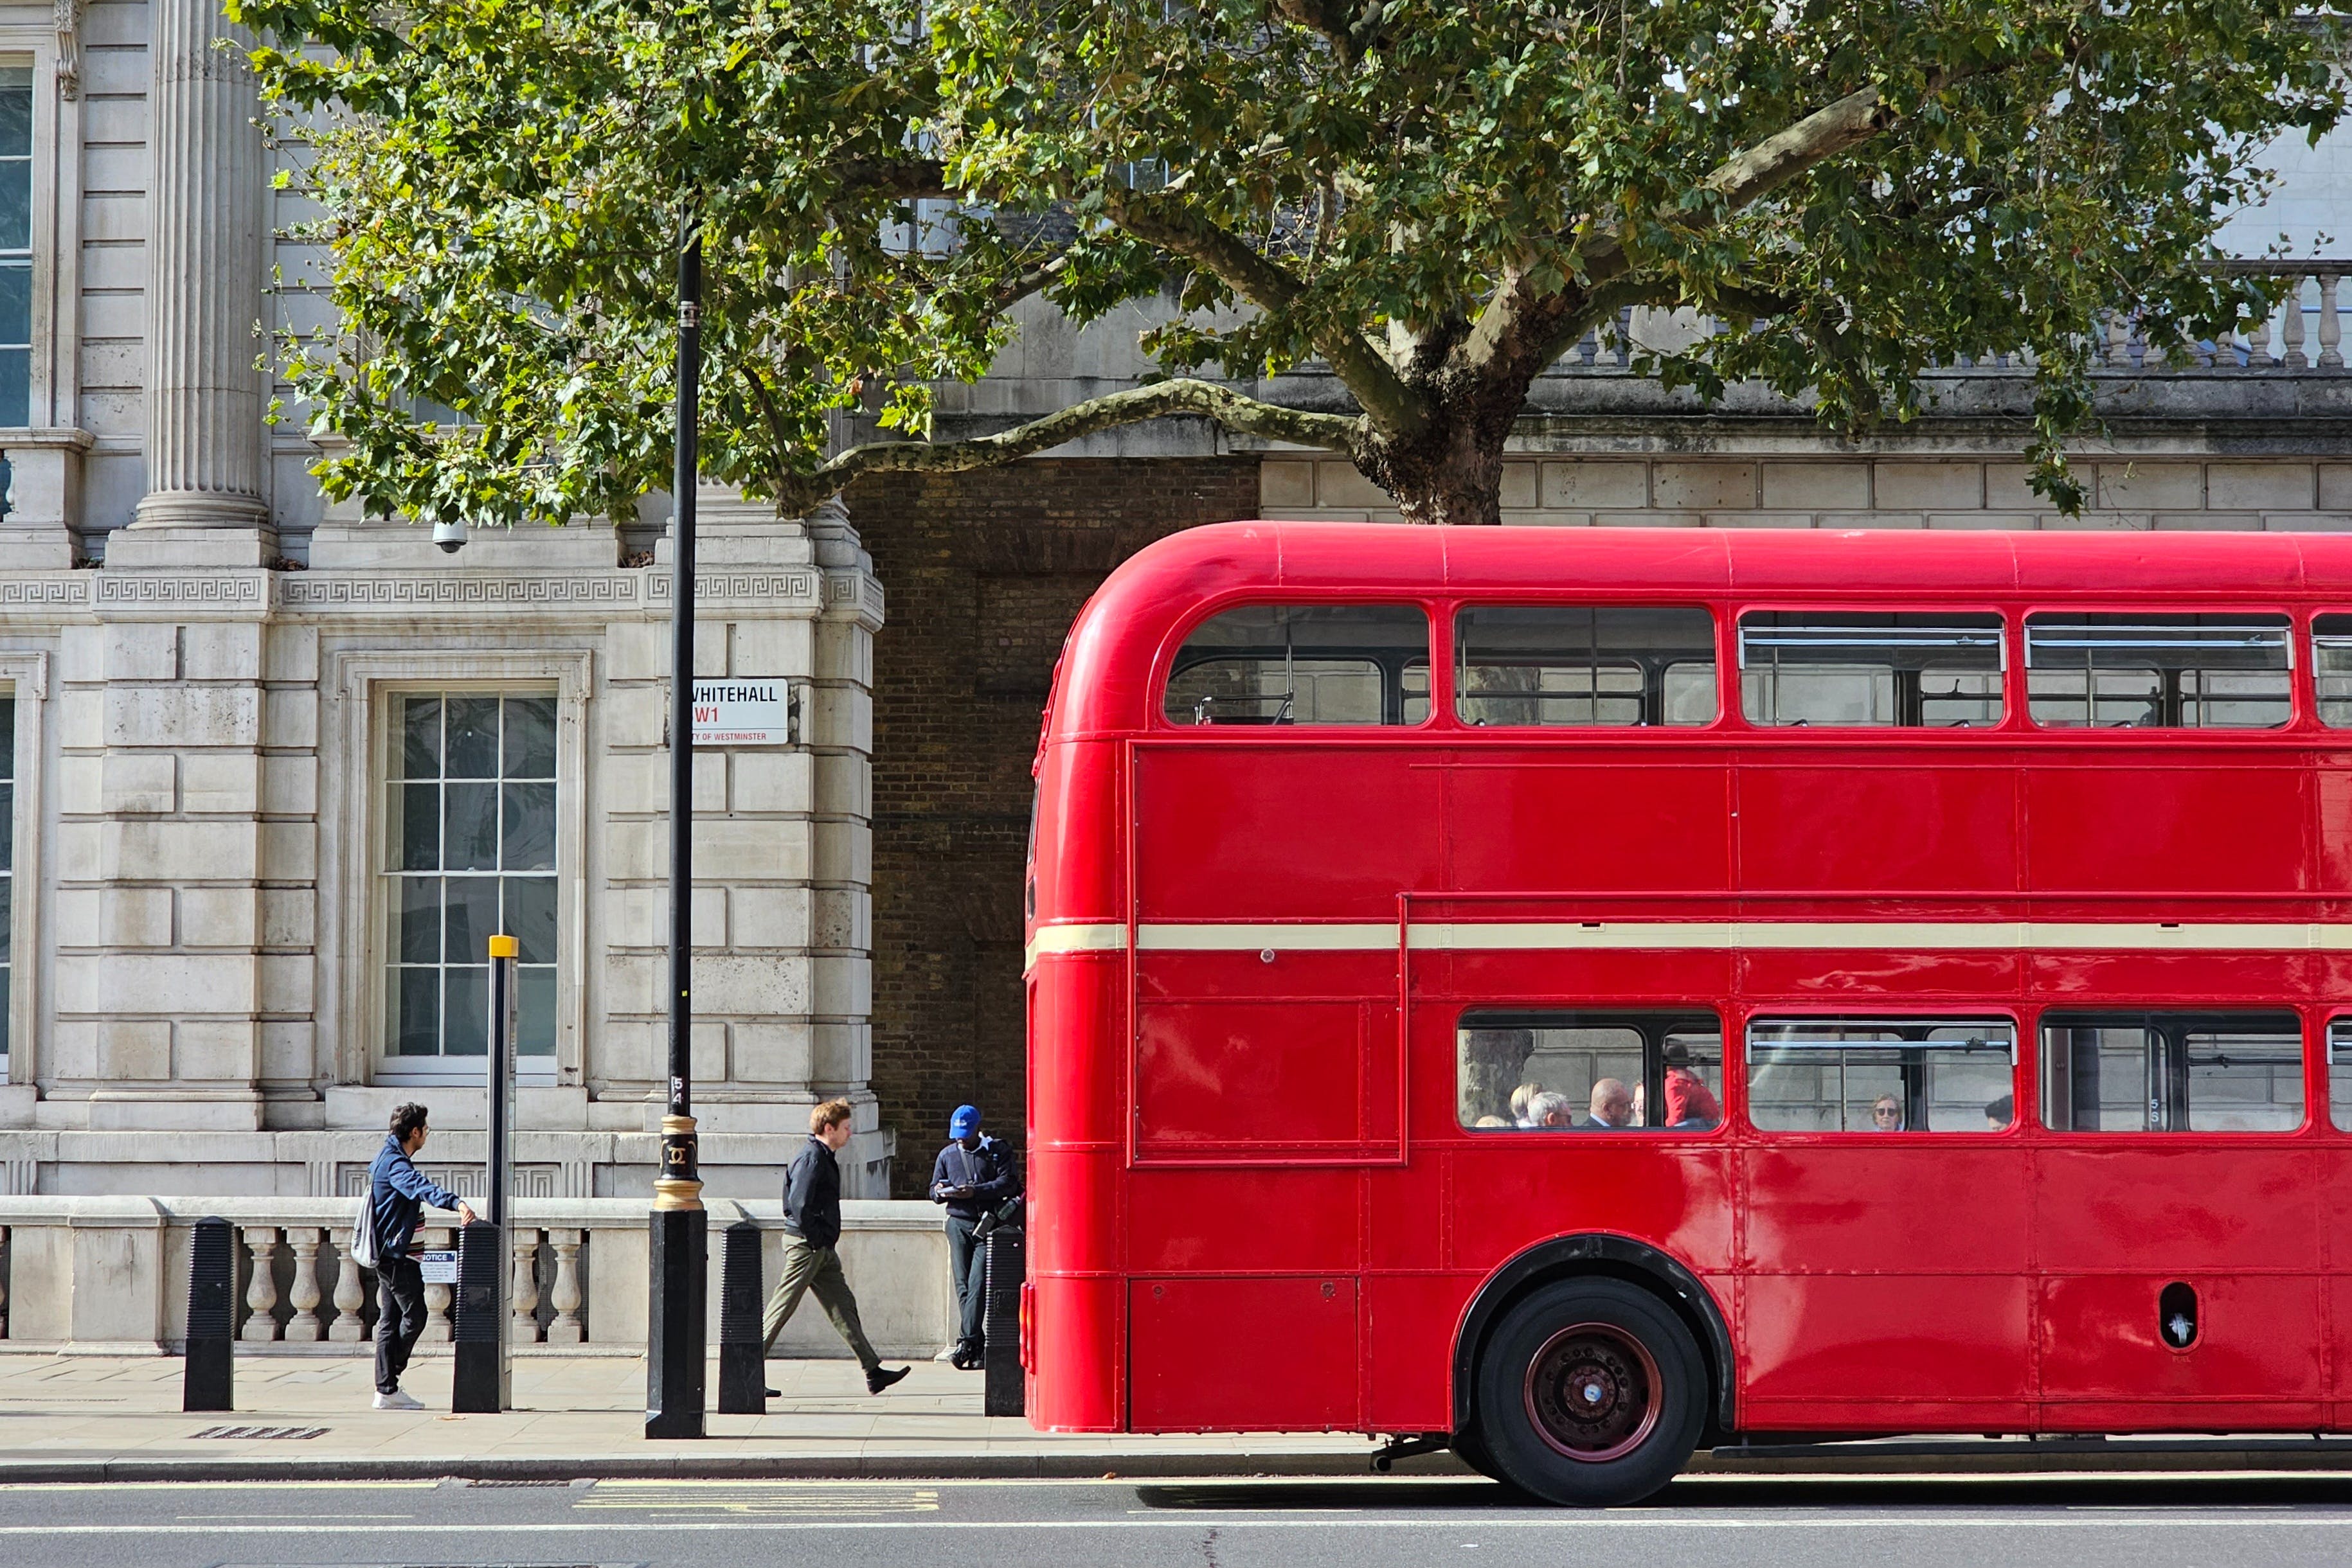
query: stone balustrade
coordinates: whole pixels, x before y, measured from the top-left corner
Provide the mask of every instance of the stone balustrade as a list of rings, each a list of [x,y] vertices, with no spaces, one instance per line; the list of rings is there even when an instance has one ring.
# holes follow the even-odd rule
[[[353,1354],[373,1335],[375,1279],[348,1254],[354,1199],[0,1197],[0,1349],[32,1352],[175,1353],[184,1344],[191,1228],[207,1216],[228,1220],[237,1242],[238,1354]],[[637,1198],[520,1201],[510,1234],[511,1342],[519,1351],[629,1352],[645,1346],[647,1319],[646,1204]],[[885,1355],[927,1355],[954,1337],[954,1308],[940,1210],[929,1202],[845,1201],[842,1254],[869,1334]],[[776,1278],[783,1241],[779,1205],[719,1201],[710,1206],[710,1342],[715,1348],[723,1228],[747,1217],[761,1227],[764,1280]],[[776,1347],[782,1356],[843,1356],[848,1353],[812,1302],[790,1324]],[[452,1290],[429,1285],[422,1354],[453,1341]],[[455,1217],[428,1210],[420,1243],[432,1249],[455,1246]]]

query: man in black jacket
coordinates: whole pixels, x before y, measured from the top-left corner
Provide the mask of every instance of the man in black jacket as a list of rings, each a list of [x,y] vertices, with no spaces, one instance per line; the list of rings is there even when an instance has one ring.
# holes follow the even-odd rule
[[[857,1307],[835,1250],[841,1230],[839,1176],[835,1155],[850,1139],[852,1107],[845,1099],[816,1105],[810,1113],[811,1136],[788,1170],[784,1190],[786,1240],[781,1278],[765,1309],[763,1351],[768,1350],[805,1294],[812,1292],[861,1364],[870,1394],[878,1394],[908,1375],[909,1368],[885,1369],[863,1331]]]
[[[982,1367],[985,1251],[976,1231],[982,1218],[1018,1195],[1018,1177],[1008,1150],[982,1134],[979,1108],[966,1103],[951,1113],[949,1143],[938,1155],[929,1190],[932,1200],[945,1206],[951,1275],[960,1306],[959,1337],[950,1360],[961,1370]]]

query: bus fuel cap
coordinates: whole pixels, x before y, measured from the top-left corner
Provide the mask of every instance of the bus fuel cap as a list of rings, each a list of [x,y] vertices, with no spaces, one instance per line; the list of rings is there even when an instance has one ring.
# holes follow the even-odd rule
[[[2186,1350],[2195,1343],[2198,1333],[2198,1304],[2195,1290],[2186,1283],[2176,1281],[2164,1287],[2160,1292],[2158,1305],[2159,1333],[2165,1343],[2174,1350]]]

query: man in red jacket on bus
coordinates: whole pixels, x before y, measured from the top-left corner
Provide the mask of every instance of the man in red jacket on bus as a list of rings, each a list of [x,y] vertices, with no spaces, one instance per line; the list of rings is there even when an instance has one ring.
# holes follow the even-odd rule
[[[1663,1051],[1665,1070],[1664,1081],[1664,1124],[1669,1127],[1681,1125],[1713,1126],[1720,1122],[1723,1114],[1717,1096],[1691,1069],[1687,1048],[1680,1041],[1668,1041]]]

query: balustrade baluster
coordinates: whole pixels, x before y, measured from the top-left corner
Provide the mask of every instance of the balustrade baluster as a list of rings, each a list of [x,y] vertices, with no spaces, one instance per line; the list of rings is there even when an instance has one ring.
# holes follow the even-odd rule
[[[2321,348],[2316,363],[2322,368],[2342,368],[2345,362],[2340,349],[2342,332],[2338,304],[2339,274],[2330,271],[2318,274],[2320,306],[2317,337]]]
[[[358,1343],[365,1336],[365,1326],[362,1311],[365,1296],[362,1268],[346,1245],[339,1248],[339,1266],[331,1299],[337,1313],[329,1325],[326,1338],[336,1343]]]
[[[519,1345],[539,1342],[537,1260],[541,1234],[537,1228],[516,1227],[510,1239],[512,1263],[510,1280],[511,1316],[510,1342]]]
[[[290,1343],[314,1343],[323,1338],[323,1328],[317,1311],[321,1296],[317,1272],[322,1232],[319,1227],[289,1227],[285,1233],[293,1255],[293,1275],[289,1298],[294,1312],[284,1327],[283,1338]]]
[[[2294,369],[2307,368],[2309,362],[2304,351],[2305,327],[2303,306],[2304,277],[2295,276],[2280,308],[2284,349],[2283,362],[2285,367]]]
[[[280,1328],[273,1313],[278,1293],[275,1278],[275,1260],[279,1239],[279,1228],[273,1226],[247,1226],[242,1230],[252,1262],[245,1300],[249,1313],[238,1337],[243,1341],[256,1343],[276,1342],[280,1336]]]
[[[2119,311],[2108,313],[2104,357],[2104,362],[2114,368],[2128,368],[2130,361],[2128,348],[2129,320],[2126,313]]]
[[[2273,351],[2274,330],[2273,319],[2266,317],[2247,333],[2247,368],[2253,370],[2273,368],[2277,363]]]
[[[426,1321],[418,1343],[446,1343],[454,1342],[454,1326],[450,1315],[455,1292],[449,1284],[425,1284]],[[417,1249],[447,1250],[455,1247],[450,1228],[437,1228],[418,1230]]]
[[[578,1229],[551,1229],[548,1234],[556,1255],[555,1270],[550,1299],[556,1314],[547,1330],[548,1343],[579,1343],[584,1340],[584,1326],[579,1315],[583,1296],[578,1263],[583,1232]]]

